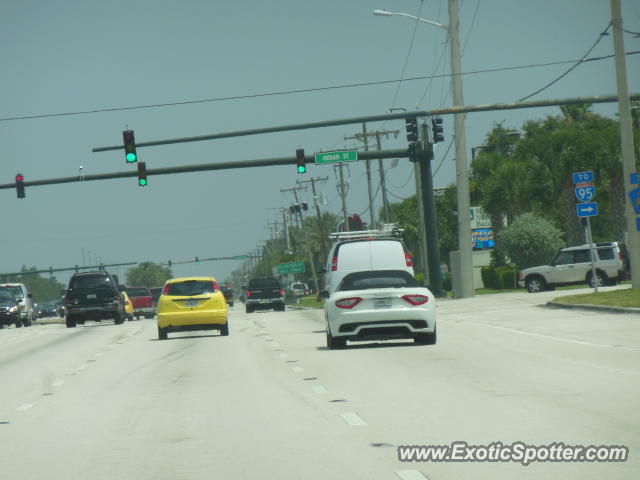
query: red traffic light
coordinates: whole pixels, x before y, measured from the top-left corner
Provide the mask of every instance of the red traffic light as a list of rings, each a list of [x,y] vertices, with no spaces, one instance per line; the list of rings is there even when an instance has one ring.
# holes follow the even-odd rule
[[[18,182],[23,182],[24,180],[24,176],[21,174],[17,174],[15,177],[15,181]]]
[[[24,177],[21,173],[17,173],[15,177],[16,188],[17,194],[17,198],[25,198],[25,194]]]

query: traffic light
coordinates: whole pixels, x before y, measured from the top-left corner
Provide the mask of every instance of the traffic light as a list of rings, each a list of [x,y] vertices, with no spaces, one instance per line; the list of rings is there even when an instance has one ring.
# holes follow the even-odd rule
[[[172,266],[172,262],[170,259],[168,262],[168,267],[171,268]]]
[[[442,119],[438,117],[431,119],[432,126],[433,140],[433,144],[444,141]]]
[[[21,173],[17,173],[15,177],[16,188],[17,192],[17,198],[25,198],[25,194],[24,177]]]
[[[304,149],[300,148],[296,150],[296,159],[297,171],[299,174],[306,173],[306,163]]]
[[[135,140],[134,134],[133,130],[124,130],[123,133],[123,138],[125,154],[126,162],[131,163],[137,162],[137,158]]]
[[[195,259],[195,263],[198,264],[199,263],[199,259],[196,255]]]
[[[407,139],[409,143],[417,142],[419,137],[418,132],[417,118],[406,118],[406,125]]]
[[[144,162],[139,162],[137,168],[138,166],[138,182],[139,186],[147,186],[147,180],[146,163]]]

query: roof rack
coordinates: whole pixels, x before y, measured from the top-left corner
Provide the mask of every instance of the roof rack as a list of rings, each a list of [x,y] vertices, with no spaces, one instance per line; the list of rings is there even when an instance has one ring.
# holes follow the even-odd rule
[[[404,229],[398,227],[398,224],[394,223],[390,223],[388,224],[383,224],[381,228],[377,230],[367,230],[343,232],[335,232],[329,234],[330,239],[336,241],[344,239],[372,238],[399,237],[402,232],[404,232]]]

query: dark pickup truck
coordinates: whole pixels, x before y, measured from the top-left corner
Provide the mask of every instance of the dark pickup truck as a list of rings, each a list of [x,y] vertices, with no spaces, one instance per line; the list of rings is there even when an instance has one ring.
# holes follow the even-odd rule
[[[251,279],[248,285],[245,289],[245,305],[246,313],[251,313],[256,310],[261,309],[272,309],[276,311],[285,311],[284,291],[278,279],[271,277],[261,277]]]

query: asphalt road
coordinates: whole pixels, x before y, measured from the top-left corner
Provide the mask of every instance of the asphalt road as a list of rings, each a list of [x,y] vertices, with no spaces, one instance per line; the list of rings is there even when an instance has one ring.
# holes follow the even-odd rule
[[[59,323],[38,324],[30,328],[0,330],[0,479],[174,479],[434,479],[636,479],[640,477],[640,315],[542,308],[557,292],[532,295],[525,293],[479,296],[471,299],[439,301],[437,346],[419,346],[403,341],[351,345],[346,351],[326,350],[322,311],[294,310],[245,314],[241,303],[232,308],[229,338],[208,332],[172,333],[167,341],[158,342],[155,321],[145,319],[116,326],[112,322],[90,323],[69,330]],[[473,463],[399,462],[397,445],[447,445],[456,440],[474,445],[522,441],[536,446],[559,442],[569,445],[627,445],[631,458],[625,463]]]

